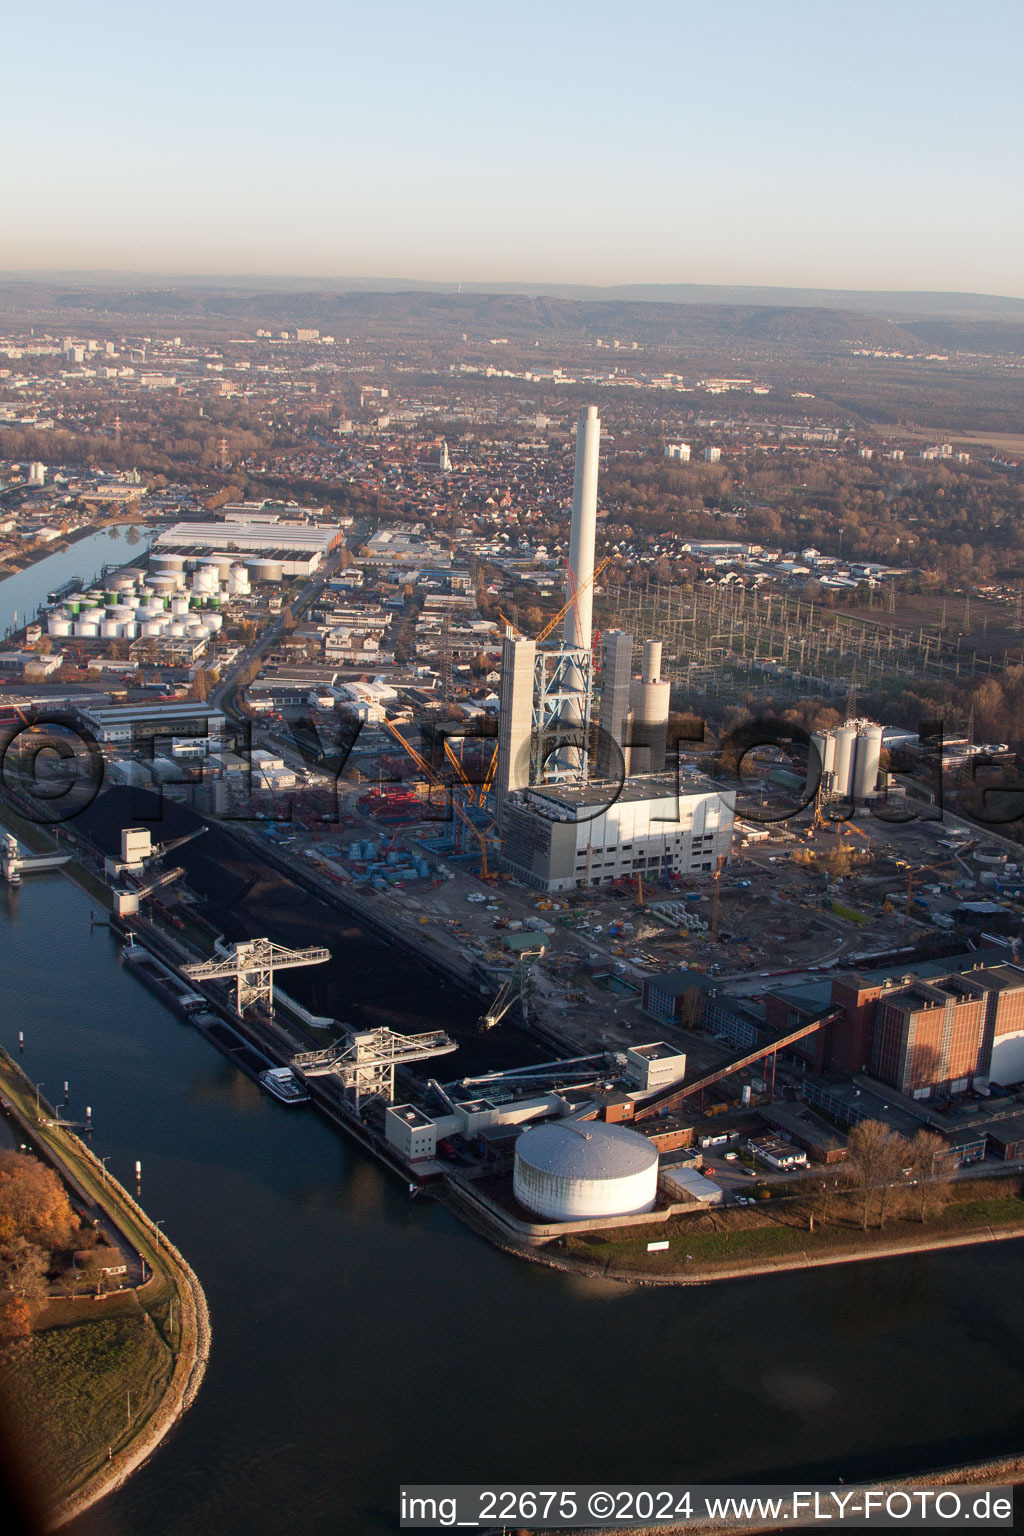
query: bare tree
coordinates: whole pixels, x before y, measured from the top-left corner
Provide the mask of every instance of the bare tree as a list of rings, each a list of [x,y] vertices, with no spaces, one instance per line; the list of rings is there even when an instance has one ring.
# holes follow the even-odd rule
[[[924,1223],[929,1212],[937,1209],[944,1201],[949,1180],[951,1176],[945,1156],[947,1150],[945,1142],[938,1134],[922,1129],[915,1136],[911,1144],[910,1163],[916,1176],[919,1201],[919,1220]]]
[[[907,1163],[910,1149],[904,1138],[880,1121],[862,1121],[852,1128],[849,1139],[851,1177],[863,1200],[862,1215],[863,1230],[868,1231],[871,1200],[877,1191],[879,1200],[879,1226],[884,1227],[887,1198],[893,1185],[899,1181],[901,1169]]]

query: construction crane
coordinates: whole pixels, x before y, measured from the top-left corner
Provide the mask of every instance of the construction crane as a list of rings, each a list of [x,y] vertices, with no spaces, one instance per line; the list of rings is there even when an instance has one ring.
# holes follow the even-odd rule
[[[544,952],[539,947],[521,952],[512,970],[505,979],[487,1011],[481,1019],[480,1028],[484,1031],[492,1029],[498,1025],[516,1001],[520,1001],[524,1014],[530,992],[529,975],[531,963]]]
[[[535,638],[535,642],[538,646],[544,643],[576,604],[579,596],[595,582],[615,557],[610,555],[603,558],[588,577],[575,588],[554,617],[549,621]],[[524,638],[504,615],[499,614],[503,621],[513,633],[513,637],[519,639]]]
[[[943,862],[908,870],[907,889],[904,910],[904,926],[909,922],[913,893],[914,884],[924,874],[936,871],[946,866],[947,860],[941,861]]]
[[[476,825],[463,806],[452,796],[448,795],[449,788],[419,751],[412,746],[392,722],[382,715],[381,723],[410,757],[430,784],[443,790],[446,794],[453,813],[470,832],[479,844],[481,855],[481,879],[488,881],[494,878],[488,866],[486,836]]]
[[[244,1017],[245,1009],[263,1004],[272,1017],[274,1011],[273,978],[275,970],[325,963],[330,959],[330,951],[321,945],[299,949],[288,949],[275,943],[266,937],[235,943],[226,953],[209,960],[183,966],[184,974],[194,981],[226,981],[234,979],[236,986],[236,1010],[239,1017]]]
[[[726,861],[724,855],[720,855],[717,860],[716,867],[712,877],[714,884],[714,892],[709,936],[712,943],[717,943],[720,894],[721,886],[721,873]]]

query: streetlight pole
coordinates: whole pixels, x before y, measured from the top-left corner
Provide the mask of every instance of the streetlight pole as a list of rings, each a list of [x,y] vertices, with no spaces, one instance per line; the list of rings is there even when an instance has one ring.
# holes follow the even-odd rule
[[[107,1177],[106,1162],[108,1161],[110,1154],[99,1159],[101,1163],[103,1179],[105,1186],[107,1182]]]
[[[37,1118],[40,1114],[40,1090],[42,1086],[46,1086],[44,1082],[39,1082],[35,1084]]]

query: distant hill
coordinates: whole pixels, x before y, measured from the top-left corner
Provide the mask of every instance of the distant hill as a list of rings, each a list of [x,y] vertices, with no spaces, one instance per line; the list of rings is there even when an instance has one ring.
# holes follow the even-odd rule
[[[822,354],[855,343],[910,352],[952,349],[983,352],[1024,350],[1024,301],[965,295],[812,294],[810,290],[685,288],[577,290],[583,297],[548,292],[439,291],[421,287],[399,291],[342,291],[336,288],[292,289],[283,283],[265,286],[177,280],[164,286],[149,279],[141,285],[25,279],[0,280],[0,311],[9,323],[19,317],[44,318],[57,325],[128,322],[187,326],[208,323],[280,329],[309,326],[328,334],[378,334],[458,340],[464,332],[476,343],[498,335],[521,344],[539,339],[586,343],[598,339],[692,347],[726,347]],[[637,298],[633,292],[702,295],[701,301]],[[891,299],[894,312],[867,306]]]
[[[845,290],[786,287],[694,284],[630,284],[613,286],[505,281],[451,283],[399,278],[322,277],[301,278],[246,274],[224,276],[104,271],[22,271],[0,272],[0,286],[10,282],[55,287],[195,290],[273,293],[455,293],[461,287],[462,295],[512,295],[530,298],[551,297],[595,303],[632,302],[683,305],[829,309],[873,314],[891,318],[999,319],[1024,321],[1024,298],[959,292]]]

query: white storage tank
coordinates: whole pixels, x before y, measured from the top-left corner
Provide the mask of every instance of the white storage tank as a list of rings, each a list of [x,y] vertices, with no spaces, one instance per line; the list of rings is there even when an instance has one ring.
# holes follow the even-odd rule
[[[564,1121],[543,1124],[522,1132],[515,1145],[514,1190],[517,1201],[532,1213],[546,1220],[570,1220],[631,1214],[650,1210],[656,1201],[658,1162],[657,1148],[637,1132],[600,1121]]]
[[[266,559],[258,559],[247,563],[251,579],[260,582],[280,582],[283,578],[283,562]]]
[[[121,634],[121,626],[116,619],[105,619],[100,626],[100,633],[102,638],[111,639],[119,638]]]
[[[140,625],[140,633],[143,638],[157,638],[161,633],[163,626],[162,622],[154,619],[148,619]]]
[[[49,635],[65,637],[72,635],[72,620],[59,615],[49,615],[47,622],[47,627]]]
[[[164,552],[154,552],[150,555],[149,564],[150,571],[153,575],[164,573],[181,572],[185,566],[185,557],[179,554]]]
[[[816,793],[820,774],[823,794],[830,790],[835,764],[835,741],[831,733],[818,731],[811,734],[811,741],[813,750],[809,752],[805,793],[811,794]]]
[[[840,797],[848,797],[853,789],[854,764],[857,736],[857,728],[845,725],[834,732],[835,747],[833,792]]]
[[[219,586],[219,573],[216,567],[202,565],[196,571],[193,577],[192,586],[194,592],[201,594],[209,594],[217,591]]]
[[[98,623],[85,620],[80,620],[74,624],[74,633],[76,637],[85,638],[97,638],[99,634],[99,627]]]
[[[854,779],[854,793],[859,800],[875,795],[880,765],[880,758],[883,740],[883,728],[879,725],[870,725],[863,728],[858,736],[857,743]]]
[[[249,573],[246,567],[240,563],[231,567],[228,582],[228,591],[230,596],[237,596],[248,595],[250,591],[250,584]]]
[[[218,613],[208,613],[202,617],[201,624],[204,629],[212,633],[220,630],[223,625],[223,616]]]
[[[123,626],[124,639],[133,640],[138,637],[140,625],[133,619],[126,622]]]

